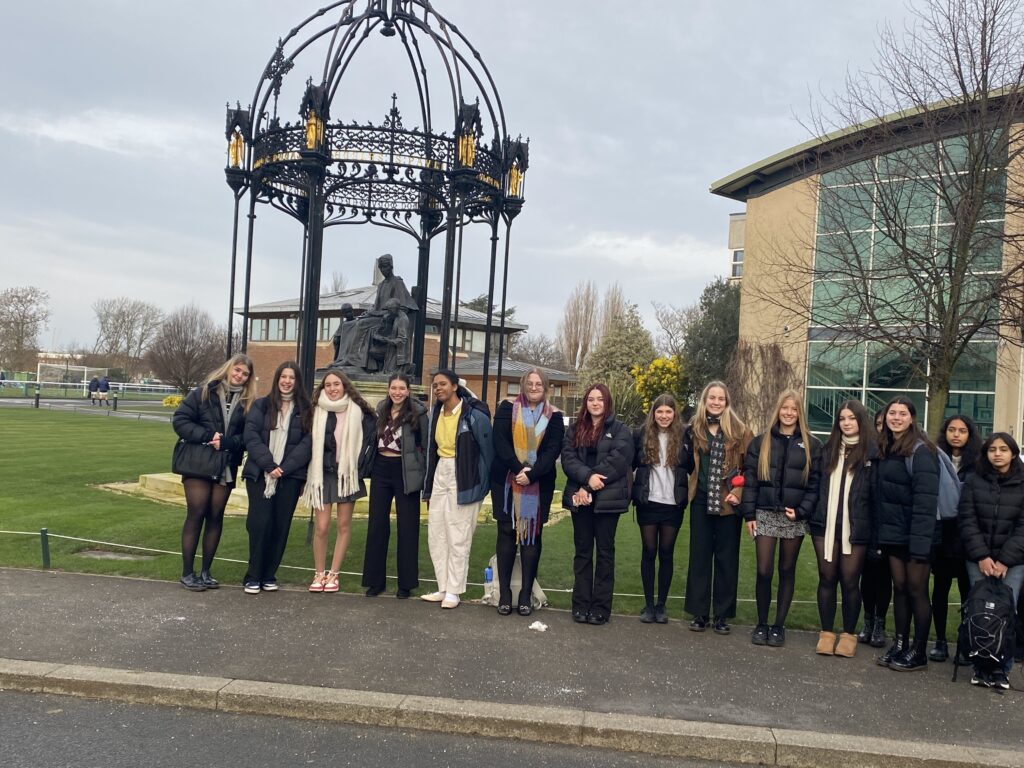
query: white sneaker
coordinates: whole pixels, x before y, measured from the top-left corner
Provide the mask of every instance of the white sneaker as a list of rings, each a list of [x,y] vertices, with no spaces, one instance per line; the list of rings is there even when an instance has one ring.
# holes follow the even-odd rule
[[[446,593],[440,607],[446,609],[452,609],[456,607],[460,604],[460,599],[458,595]]]
[[[439,591],[421,595],[420,598],[425,601],[430,602],[440,602],[444,601],[445,597],[445,592]]]

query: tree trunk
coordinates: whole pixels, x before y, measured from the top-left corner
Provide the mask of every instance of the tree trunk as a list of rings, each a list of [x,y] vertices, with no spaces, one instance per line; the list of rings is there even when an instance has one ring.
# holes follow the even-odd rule
[[[937,436],[943,421],[944,421],[949,392],[949,375],[940,377],[932,376],[929,382],[928,418],[925,426],[928,436],[933,439]]]

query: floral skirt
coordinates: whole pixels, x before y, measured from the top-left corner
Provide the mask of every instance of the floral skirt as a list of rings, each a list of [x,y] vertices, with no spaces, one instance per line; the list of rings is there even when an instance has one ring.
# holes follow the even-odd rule
[[[805,536],[809,533],[809,527],[807,522],[802,520],[794,521],[789,520],[783,512],[758,508],[756,512],[756,535],[778,538],[789,539]]]

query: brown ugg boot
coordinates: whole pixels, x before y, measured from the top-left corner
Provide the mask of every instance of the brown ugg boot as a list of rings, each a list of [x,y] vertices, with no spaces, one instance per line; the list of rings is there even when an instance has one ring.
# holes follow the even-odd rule
[[[820,631],[815,653],[822,655],[834,655],[834,650],[836,643],[836,636],[834,632],[826,631]]]
[[[858,640],[855,634],[842,633],[840,636],[834,652],[838,656],[851,658],[855,656]]]

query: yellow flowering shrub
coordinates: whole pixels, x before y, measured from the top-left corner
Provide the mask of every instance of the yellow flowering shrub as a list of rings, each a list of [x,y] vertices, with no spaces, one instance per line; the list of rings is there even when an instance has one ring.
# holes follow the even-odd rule
[[[166,396],[162,401],[162,406],[169,408],[177,408],[181,403],[183,399],[182,395],[175,394]]]
[[[661,394],[666,392],[675,396],[682,406],[685,402],[685,384],[682,367],[677,356],[670,357],[659,357],[646,367],[636,366],[631,369],[631,374],[634,380],[637,394],[641,397],[645,411],[649,410],[653,401]]]

